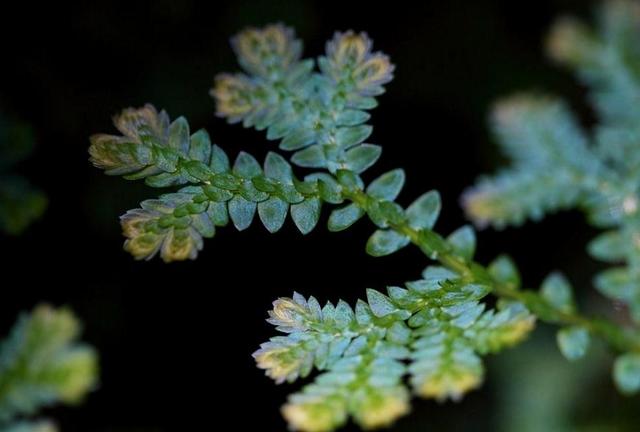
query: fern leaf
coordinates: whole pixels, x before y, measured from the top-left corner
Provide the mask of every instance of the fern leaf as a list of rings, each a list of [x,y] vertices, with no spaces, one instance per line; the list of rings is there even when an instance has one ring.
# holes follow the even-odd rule
[[[31,415],[41,408],[57,403],[75,404],[79,402],[95,387],[97,364],[96,355],[92,348],[76,342],[79,331],[79,324],[74,316],[66,309],[54,309],[48,306],[39,306],[29,315],[23,315],[13,329],[8,339],[3,342],[0,348],[0,424],[5,424],[18,416]],[[40,426],[46,430],[45,425]]]
[[[317,59],[321,72],[312,72],[314,64],[312,60],[300,61],[301,43],[295,39],[293,31],[281,25],[272,25],[261,29],[249,28],[237,35],[232,42],[240,64],[249,75],[219,75],[211,92],[216,102],[217,114],[232,123],[243,121],[244,126],[267,130],[267,139],[280,139],[280,149],[297,152],[291,157],[294,163],[302,167],[326,168],[333,172],[343,168],[360,173],[373,165],[382,151],[379,146],[362,143],[371,135],[372,127],[363,124],[370,118],[366,110],[376,106],[374,97],[384,92],[384,85],[392,79],[393,66],[384,54],[372,52],[372,42],[365,33],[336,33],[333,39],[327,43],[326,55]]]
[[[440,399],[449,397],[457,399],[481,383],[484,372],[480,355],[501,350],[522,340],[533,327],[534,319],[522,305],[513,303],[501,307],[498,312],[484,310],[485,306],[477,302],[491,291],[482,285],[467,284],[454,273],[441,267],[429,267],[424,274],[424,279],[407,283],[406,288],[388,287],[388,296],[374,290],[367,290],[367,302],[359,301],[354,309],[341,300],[336,306],[328,302],[323,308],[313,296],[307,300],[298,294],[275,301],[268,321],[288,336],[275,336],[254,354],[259,368],[266,369],[266,374],[277,382],[292,381],[310,374],[314,368],[322,372],[314,381],[292,396],[283,408],[283,413],[294,429],[305,431],[329,431],[343,425],[350,416],[364,428],[385,426],[408,411],[408,392],[402,379],[409,372],[415,393],[421,396]]]

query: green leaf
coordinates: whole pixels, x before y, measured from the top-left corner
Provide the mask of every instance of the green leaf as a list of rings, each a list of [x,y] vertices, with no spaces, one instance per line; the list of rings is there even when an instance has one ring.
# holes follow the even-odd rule
[[[280,181],[287,184],[291,184],[293,179],[292,169],[288,162],[280,155],[273,152],[269,152],[265,160],[264,167],[264,172],[267,177]]]
[[[256,203],[249,201],[238,195],[228,202],[228,207],[229,215],[235,227],[240,231],[241,231],[247,228],[251,225],[256,209]]]
[[[219,226],[223,227],[227,225],[229,220],[229,215],[226,202],[211,202],[208,208],[207,213],[210,219],[211,219],[215,226]]]
[[[634,353],[628,353],[622,355],[617,358],[614,364],[613,374],[614,380],[620,392],[627,395],[632,395],[638,393],[640,390],[640,354]]]
[[[588,246],[588,253],[595,258],[608,262],[618,262],[624,260],[627,255],[629,247],[628,239],[625,238],[620,231],[610,231],[600,235],[590,242]]]
[[[373,165],[381,155],[382,149],[379,145],[366,144],[362,144],[347,151],[345,155],[345,165],[351,170],[357,173],[361,173]]]
[[[287,212],[289,207],[289,204],[276,197],[272,197],[265,201],[258,203],[258,213],[261,220],[264,225],[270,233],[276,232],[281,228],[285,221]]]
[[[543,282],[541,288],[541,294],[543,298],[556,308],[564,312],[570,312],[574,311],[575,307],[573,296],[572,287],[565,277],[561,273],[555,272],[549,275]]]
[[[188,121],[182,116],[173,121],[169,128],[169,135],[168,142],[169,146],[184,155],[188,155],[190,144],[190,135]]]
[[[597,289],[608,297],[621,300],[628,300],[636,289],[636,282],[627,268],[621,268],[609,269],[599,273],[594,280]]]
[[[325,155],[321,146],[317,145],[316,146],[312,146],[294,153],[291,159],[293,163],[297,165],[302,167],[313,168],[326,168],[327,162]]]
[[[392,230],[377,230],[369,239],[366,246],[367,253],[376,257],[385,256],[393,253],[401,249],[410,243],[410,239]]]
[[[207,213],[200,213],[192,216],[192,220],[191,224],[202,236],[206,238],[210,238],[214,236],[215,232],[215,227],[214,223]]]
[[[281,142],[279,147],[283,150],[287,150],[291,151],[300,149],[314,143],[316,136],[315,132],[309,128],[301,128],[294,131],[285,136]]]
[[[558,331],[557,336],[557,341],[559,348],[562,353],[568,360],[573,361],[584,357],[588,349],[590,341],[590,336],[588,331],[582,327],[567,327]]]
[[[206,130],[201,129],[194,133],[191,137],[191,142],[188,155],[190,159],[200,161],[206,164],[210,163],[211,152],[212,150],[211,145],[211,141],[209,135]]]
[[[413,228],[420,229],[431,229],[435,224],[441,209],[441,201],[439,193],[435,189],[422,195],[410,205],[406,211],[406,214],[410,224]]]
[[[371,135],[373,128],[369,125],[359,125],[361,126],[348,127],[344,127],[338,128],[336,133],[335,138],[337,145],[343,148],[349,148],[361,143]]]
[[[247,179],[250,179],[254,177],[262,174],[262,170],[259,164],[254,157],[249,154],[245,152],[240,152],[237,157],[234,163],[233,172],[237,175]]]
[[[475,252],[476,242],[475,232],[471,226],[465,225],[455,231],[447,237],[447,240],[457,254],[468,260],[472,259]]]
[[[508,255],[499,255],[488,267],[489,274],[496,280],[502,283],[509,284],[512,289],[519,289],[521,285],[521,281],[519,272],[513,260]]]
[[[333,232],[341,231],[348,228],[360,219],[366,213],[357,204],[350,204],[349,205],[333,211],[330,216],[328,222],[328,229]]]
[[[369,195],[381,200],[394,201],[400,192],[405,182],[405,173],[403,169],[395,169],[382,175],[369,184],[366,191]]]
[[[230,171],[230,166],[229,159],[223,149],[216,145],[213,145],[210,166],[214,173],[221,173]]]
[[[351,109],[346,109],[339,113],[336,119],[336,124],[340,126],[355,126],[361,124],[365,122],[370,118],[370,114],[364,111]]]
[[[302,203],[291,205],[291,215],[295,224],[302,234],[306,234],[312,231],[318,223],[320,215],[321,205],[321,201],[317,198],[307,198]]]
[[[385,295],[375,290],[371,289],[367,289],[366,292],[367,296],[367,300],[371,309],[371,310],[376,317],[383,317],[390,314],[394,313],[397,309],[393,302]]]

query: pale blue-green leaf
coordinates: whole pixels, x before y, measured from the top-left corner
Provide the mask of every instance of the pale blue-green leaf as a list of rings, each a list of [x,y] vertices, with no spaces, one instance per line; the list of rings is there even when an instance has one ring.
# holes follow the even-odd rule
[[[321,201],[317,198],[307,198],[302,203],[291,205],[291,215],[295,224],[302,234],[306,234],[312,231],[318,223],[320,215],[321,205]]]
[[[616,262],[624,260],[629,250],[629,242],[620,231],[610,231],[600,235],[590,242],[588,246],[588,250],[591,256],[606,262]]]
[[[368,194],[378,199],[383,200],[394,201],[400,192],[405,182],[405,173],[403,169],[395,169],[382,175],[369,184],[366,190]]]
[[[212,152],[210,166],[214,173],[219,173],[226,172],[230,170],[230,164],[229,159],[227,155],[222,148],[216,145],[212,145]]]
[[[238,175],[247,179],[250,179],[258,175],[262,174],[262,170],[259,164],[253,156],[247,153],[242,151],[238,155],[234,163],[233,170],[234,174]]]
[[[599,291],[610,298],[627,301],[633,298],[637,291],[637,280],[630,274],[629,269],[622,267],[618,268],[613,268],[600,272],[594,279],[594,284]]]
[[[258,212],[260,219],[269,232],[273,233],[278,231],[284,224],[289,205],[289,204],[276,197],[272,197],[258,204]]]
[[[367,296],[367,300],[373,314],[378,317],[383,317],[392,313],[398,309],[396,307],[387,296],[375,290],[371,289],[367,289],[366,292]]]
[[[256,203],[249,201],[238,195],[228,202],[228,208],[230,217],[235,227],[240,231],[241,231],[247,228],[251,225],[256,209]]]
[[[546,277],[541,286],[541,294],[543,298],[556,308],[567,313],[573,311],[575,307],[571,285],[565,277],[560,272],[555,272]]]
[[[561,352],[568,360],[573,361],[580,359],[585,355],[588,349],[590,341],[590,336],[588,331],[582,327],[567,327],[558,331],[557,336],[557,343]]]
[[[333,232],[345,230],[352,225],[364,215],[364,211],[360,207],[355,204],[348,204],[350,205],[334,210],[329,217],[328,225],[328,229]]]
[[[401,249],[409,244],[410,240],[409,238],[392,230],[377,230],[369,239],[366,246],[367,253],[376,257],[385,256],[393,253]]]
[[[172,122],[169,128],[169,132],[168,145],[182,154],[187,155],[189,151],[190,140],[189,139],[190,135],[188,121],[182,116]]]
[[[205,129],[201,129],[194,133],[191,137],[191,142],[189,150],[189,159],[196,160],[209,165],[212,148],[211,150],[211,141],[209,135]]]
[[[348,148],[360,143],[361,143],[371,135],[373,128],[369,125],[359,125],[361,126],[345,127],[341,127],[337,129],[335,136],[336,144],[342,148]]]
[[[191,224],[193,228],[197,230],[202,236],[206,238],[210,238],[214,236],[215,232],[215,227],[214,223],[206,212],[202,212],[191,216],[192,220]]]
[[[381,146],[369,144],[362,144],[347,151],[345,155],[345,165],[351,170],[357,173],[361,173],[373,165],[380,157],[382,150]]]
[[[630,395],[638,393],[640,390],[640,354],[636,353],[628,353],[622,355],[615,360],[613,374],[614,380],[619,390],[624,394]]]
[[[365,122],[370,118],[370,114],[364,111],[352,109],[347,109],[340,112],[336,118],[336,124],[340,126],[355,126]]]
[[[291,165],[280,155],[273,152],[269,152],[265,160],[264,167],[265,176],[288,184],[292,183],[293,175]]]
[[[313,144],[316,138],[316,132],[310,128],[305,127],[293,131],[284,137],[279,146],[281,149],[291,151],[300,149],[304,147]]]
[[[417,229],[422,229],[424,228],[431,229],[434,225],[439,215],[441,208],[441,201],[439,193],[435,189],[422,195],[409,206],[406,212],[408,220],[411,226]]]
[[[297,165],[302,167],[313,168],[325,168],[327,163],[325,155],[321,145],[315,145],[299,151],[293,154],[291,158],[292,162]]]
[[[447,237],[447,241],[453,248],[456,253],[468,260],[472,259],[476,248],[476,239],[475,232],[470,225],[465,225],[455,231]]]
[[[227,206],[227,202],[211,202],[207,211],[208,216],[211,219],[215,226],[220,226],[222,227],[227,225],[229,221],[229,215]]]
[[[512,289],[519,289],[521,285],[521,281],[519,272],[512,259],[506,255],[500,255],[489,265],[488,269],[489,273],[496,281],[510,285]]]

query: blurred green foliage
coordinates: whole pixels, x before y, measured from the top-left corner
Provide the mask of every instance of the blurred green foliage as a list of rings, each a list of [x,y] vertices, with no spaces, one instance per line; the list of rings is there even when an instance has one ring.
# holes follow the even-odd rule
[[[32,154],[34,146],[34,139],[32,129],[26,124],[0,116],[0,230],[12,235],[17,235],[23,232],[30,224],[44,213],[47,203],[45,195],[39,190],[31,186],[27,179],[12,172],[17,164],[28,158]]]

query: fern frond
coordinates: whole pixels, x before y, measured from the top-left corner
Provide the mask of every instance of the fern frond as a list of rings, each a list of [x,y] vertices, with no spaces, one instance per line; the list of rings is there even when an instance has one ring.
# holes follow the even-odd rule
[[[10,336],[0,345],[0,425],[8,425],[13,419],[34,414],[40,409],[57,403],[74,404],[78,403],[96,386],[97,362],[96,353],[89,346],[77,343],[79,324],[76,318],[67,309],[54,309],[49,306],[44,305],[36,307],[31,314],[22,316],[12,330]],[[14,425],[20,430],[50,430],[51,426],[44,423],[29,425]]]
[[[548,97],[518,95],[498,103],[494,109],[491,123],[497,140],[505,154],[513,160],[513,169],[500,171],[495,177],[482,179],[475,187],[466,191],[463,197],[463,204],[469,217],[481,226],[491,224],[499,228],[509,225],[520,225],[527,219],[538,220],[550,212],[573,207],[584,202],[584,196],[599,186],[600,176],[609,175],[589,147],[586,137],[564,103]]]
[[[318,58],[319,72],[313,72],[314,60],[300,60],[301,42],[295,39],[293,30],[281,25],[272,25],[261,29],[249,28],[233,38],[232,43],[240,64],[249,75],[219,75],[211,94],[216,101],[217,115],[228,119],[231,124],[242,120],[245,127],[254,127],[260,130],[267,129],[267,139],[278,139],[282,150],[295,151],[291,159],[296,165],[313,168],[326,168],[333,172],[343,168],[360,173],[376,162],[382,149],[378,146],[363,143],[371,133],[371,127],[364,124],[370,117],[366,110],[374,108],[377,104],[374,97],[384,92],[383,85],[391,81],[394,67],[386,55],[372,52],[372,42],[365,33],[356,34],[352,31],[335,34],[333,39],[327,43],[325,56]]]
[[[580,315],[560,279],[550,278],[539,292],[521,289],[517,267],[503,255],[486,267],[473,260],[477,240],[471,226],[464,226],[445,237],[434,230],[442,205],[437,191],[425,192],[406,208],[395,201],[406,179],[403,170],[392,170],[367,185],[359,175],[377,160],[381,147],[363,143],[371,133],[366,110],[376,107],[375,98],[392,76],[393,67],[385,55],[373,52],[367,34],[337,33],[318,62],[321,72],[313,72],[313,62],[300,60],[301,45],[290,30],[280,24],[241,32],[232,42],[246,75],[220,75],[212,92],[219,116],[267,132],[267,138],[280,140],[280,149],[295,151],[291,161],[301,167],[323,169],[297,180],[290,165],[282,157],[270,152],[263,166],[247,153],[240,153],[232,167],[226,154],[201,131],[191,136],[185,119],[170,123],[167,116],[149,107],[125,112],[123,137],[93,137],[91,152],[95,164],[110,173],[145,179],[152,186],[193,184],[143,204],[122,217],[127,249],[137,258],[149,258],[159,251],[165,262],[195,257],[203,241],[230,220],[239,231],[251,225],[256,213],[269,231],[276,232],[282,225],[288,212],[303,234],[316,227],[322,204],[340,205],[329,214],[328,230],[342,231],[367,216],[376,227],[365,248],[373,256],[389,255],[412,243],[440,265],[426,270],[422,280],[388,288],[387,295],[368,289],[367,302],[359,301],[354,308],[342,301],[321,307],[317,300],[298,295],[277,300],[268,320],[286,335],[273,337],[254,354],[259,367],[278,383],[308,376],[315,369],[321,373],[316,380],[291,397],[282,412],[295,430],[331,431],[352,418],[365,428],[384,426],[408,411],[408,389],[401,379],[408,374],[415,394],[438,399],[457,399],[481,383],[484,373],[481,357],[520,342],[533,327],[535,317],[564,326],[557,339],[568,358],[581,356],[591,335],[600,336],[618,351],[634,353],[640,350],[640,335],[613,323]],[[467,203],[475,202],[479,217],[496,224],[516,223],[562,207],[581,206],[601,225],[614,226],[636,212],[635,189],[599,158],[565,106],[552,98],[521,96],[501,104],[495,115],[496,134],[508,155],[514,159],[514,167],[467,195]],[[633,388],[634,370],[625,359],[621,368],[627,387]],[[500,298],[497,308],[489,310],[480,301],[491,292]],[[541,178],[552,190],[543,196]]]
[[[535,221],[539,221],[546,215],[562,209],[569,209],[576,206],[582,195],[583,191],[580,178],[563,168],[551,173],[546,172],[541,169],[526,169],[504,170],[492,177],[482,177],[474,187],[469,189],[462,195],[461,202],[467,214],[477,226],[483,228],[489,225],[499,229],[515,225],[521,225],[528,219]]]
[[[349,415],[364,428],[385,426],[408,411],[408,392],[401,378],[409,372],[416,395],[441,399],[449,397],[456,399],[482,382],[483,370],[479,354],[498,351],[523,339],[533,327],[534,319],[522,306],[511,305],[496,313],[491,310],[484,312],[484,305],[477,302],[491,291],[481,285],[467,284],[454,273],[441,267],[431,267],[424,271],[424,279],[407,283],[406,288],[388,287],[388,296],[374,290],[367,290],[367,302],[358,301],[354,310],[342,300],[335,306],[328,302],[323,308],[313,296],[307,299],[296,293],[293,298],[283,298],[275,302],[268,321],[288,336],[276,336],[254,353],[258,366],[278,383],[307,376],[314,368],[324,372],[300,392],[291,396],[282,411],[294,429],[306,431],[332,430],[345,423]]]
[[[551,211],[576,207],[585,211],[591,224],[609,230],[591,242],[588,249],[595,258],[619,265],[595,275],[594,284],[602,294],[626,306],[633,321],[640,324],[640,215],[638,186],[640,179],[640,162],[638,148],[640,103],[640,3],[628,0],[611,0],[604,3],[600,15],[600,25],[595,31],[576,20],[565,18],[555,26],[549,39],[549,50],[554,59],[571,67],[590,90],[590,98],[599,116],[594,139],[589,139],[562,103],[537,97],[517,97],[499,105],[495,112],[493,124],[499,144],[512,161],[512,167],[491,178],[485,178],[463,195],[463,203],[469,216],[479,225],[491,224],[498,228],[522,223],[527,218],[538,220]],[[555,275],[544,281],[540,296],[558,312],[553,316],[546,316],[544,310],[537,316],[557,321],[563,316],[572,316],[576,309],[569,283],[562,277]],[[584,356],[588,348],[593,323],[573,319],[558,334],[557,340],[560,350],[570,361]],[[619,388],[624,392],[636,387],[634,377],[621,380],[619,370],[635,370],[633,366],[628,368],[616,366],[613,373]],[[621,334],[638,334],[637,326],[629,326]],[[636,350],[622,347],[621,351],[632,351],[625,358],[633,357]]]
[[[602,120],[607,123],[635,123],[640,113],[638,102],[640,95],[640,5],[634,0],[609,0],[602,3],[597,29],[593,30],[586,25],[572,18],[564,18],[558,21],[550,33],[548,40],[548,50],[551,57],[558,62],[574,69],[582,81],[590,87],[591,99]]]

